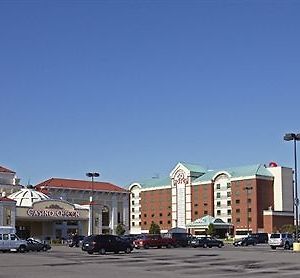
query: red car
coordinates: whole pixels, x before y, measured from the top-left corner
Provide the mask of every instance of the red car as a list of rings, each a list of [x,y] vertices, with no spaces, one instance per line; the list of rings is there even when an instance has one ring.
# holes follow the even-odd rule
[[[169,237],[163,237],[160,235],[144,235],[139,238],[135,240],[134,241],[133,243],[134,247],[138,249],[141,248],[147,249],[151,247],[155,247],[159,248],[164,247],[168,248],[175,247],[176,245],[176,240],[173,239]]]

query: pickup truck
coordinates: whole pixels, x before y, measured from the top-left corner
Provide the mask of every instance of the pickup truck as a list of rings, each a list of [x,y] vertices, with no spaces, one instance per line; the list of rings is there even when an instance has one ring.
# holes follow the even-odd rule
[[[144,235],[139,238],[135,240],[134,240],[133,244],[136,249],[138,249],[142,248],[147,249],[151,247],[155,247],[160,248],[164,247],[168,248],[175,247],[176,245],[176,240],[172,239],[174,238],[167,237],[163,237],[160,235]]]

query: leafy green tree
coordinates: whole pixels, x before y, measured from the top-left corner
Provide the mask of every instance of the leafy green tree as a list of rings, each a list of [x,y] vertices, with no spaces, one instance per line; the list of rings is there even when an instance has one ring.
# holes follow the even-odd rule
[[[293,233],[295,233],[295,226],[291,224],[285,224],[287,225],[283,225],[280,229],[280,232]]]
[[[207,233],[208,235],[213,236],[216,234],[216,230],[213,224],[211,222],[208,226]]]
[[[159,225],[152,221],[151,225],[149,229],[149,234],[160,234],[161,232],[161,230]]]
[[[125,231],[126,231],[124,225],[121,223],[119,223],[116,228],[116,233],[118,236],[123,235],[124,235]]]

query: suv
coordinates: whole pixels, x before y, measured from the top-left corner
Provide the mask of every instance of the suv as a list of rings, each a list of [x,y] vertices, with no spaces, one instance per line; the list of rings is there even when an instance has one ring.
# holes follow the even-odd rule
[[[257,242],[258,244],[263,243],[268,243],[268,233],[254,233],[250,235],[252,237],[257,239]]]
[[[93,235],[86,237],[83,241],[82,246],[82,250],[87,252],[89,254],[94,254],[92,253],[98,252],[103,255],[107,252],[113,252],[117,254],[121,251],[123,251],[128,254],[129,253],[133,250],[133,246],[132,245],[129,241],[125,240],[124,240],[118,236],[112,235],[106,235],[102,234],[104,235]]]
[[[26,251],[27,249],[27,242],[24,240],[19,239],[17,235],[15,233],[15,228],[13,227],[4,226],[0,226],[0,250],[3,251],[3,252],[12,250],[17,251],[22,253]]]
[[[285,249],[290,249],[292,246],[294,241],[293,236],[292,234],[286,233],[272,233],[269,240],[269,244],[272,249],[276,249],[278,247],[282,247]]]

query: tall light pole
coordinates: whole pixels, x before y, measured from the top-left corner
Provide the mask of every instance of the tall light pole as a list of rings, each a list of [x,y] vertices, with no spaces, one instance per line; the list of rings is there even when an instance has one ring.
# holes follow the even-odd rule
[[[297,156],[296,141],[300,141],[300,133],[297,134],[293,133],[287,133],[286,135],[285,133],[284,140],[287,141],[294,141],[294,168],[294,197],[295,215],[295,219],[296,223],[295,228],[296,232],[295,239],[297,243],[298,241],[298,221],[299,217],[298,212],[299,202],[298,195],[297,176]]]
[[[249,196],[249,190],[250,192],[253,188],[254,187],[247,186],[243,189],[246,190],[246,194],[247,210],[247,215],[246,213],[247,217],[247,233],[249,237],[249,200],[248,202]]]
[[[90,172],[86,173],[86,176],[91,178],[91,194],[90,199],[91,215],[91,234],[93,234],[94,228],[94,213],[93,204],[94,206],[93,202],[94,184],[94,179],[95,177],[99,177],[101,175],[97,172]]]

